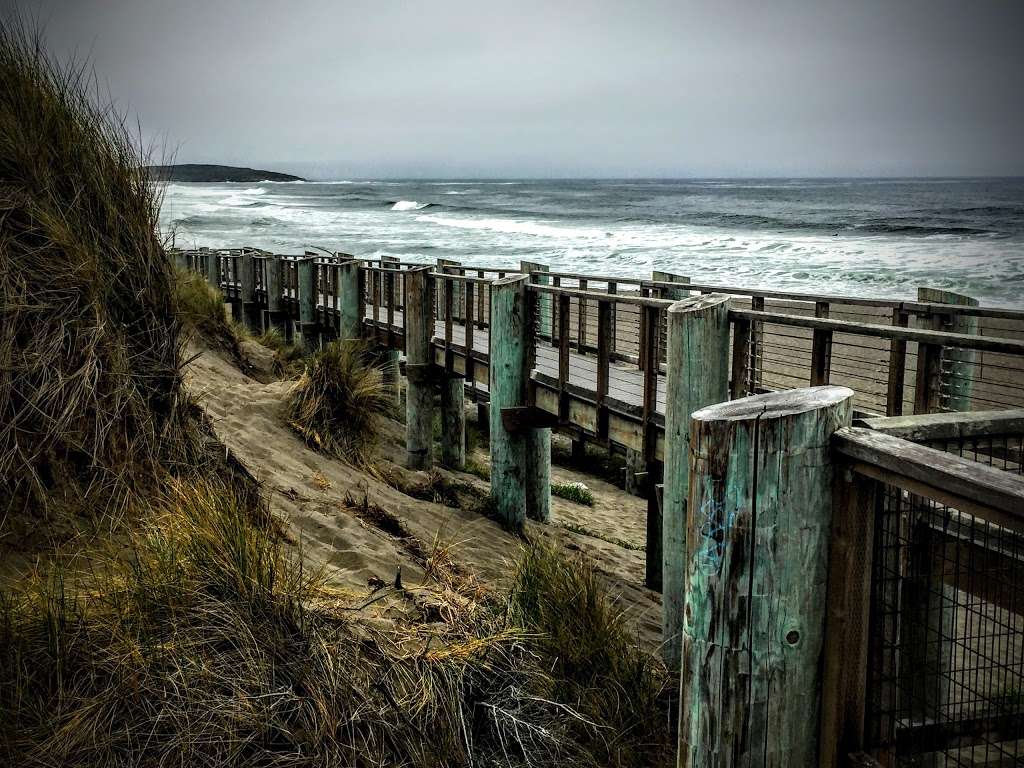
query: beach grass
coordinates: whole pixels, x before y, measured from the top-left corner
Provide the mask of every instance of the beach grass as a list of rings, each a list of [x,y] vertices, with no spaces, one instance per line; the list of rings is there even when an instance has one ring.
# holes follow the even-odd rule
[[[286,421],[312,447],[329,455],[354,463],[366,464],[381,435],[381,417],[392,412],[394,406],[390,391],[384,382],[382,370],[371,363],[362,344],[349,341],[334,341],[305,359],[303,372],[288,394],[285,406]]]

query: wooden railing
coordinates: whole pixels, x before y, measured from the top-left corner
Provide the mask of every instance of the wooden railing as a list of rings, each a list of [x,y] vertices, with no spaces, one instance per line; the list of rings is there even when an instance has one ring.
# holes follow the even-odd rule
[[[1020,447],[1024,432],[1024,412],[877,418],[835,434],[832,444],[843,468],[836,476],[824,679],[822,765],[844,765],[847,752],[864,752],[883,764],[1016,765],[1024,760],[1020,746],[1024,730],[1024,594],[1024,478],[1020,474]]]

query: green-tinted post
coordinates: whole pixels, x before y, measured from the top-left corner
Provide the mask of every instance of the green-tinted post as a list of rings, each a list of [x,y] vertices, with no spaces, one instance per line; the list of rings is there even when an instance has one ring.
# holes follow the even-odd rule
[[[315,346],[313,335],[316,325],[316,288],[314,263],[312,258],[309,257],[297,260],[298,278],[299,324],[303,347],[309,350],[313,350]]]
[[[431,340],[434,332],[433,291],[430,266],[404,272],[406,293],[404,318],[407,367],[406,430],[407,464],[410,469],[427,469],[433,466],[433,436],[434,402]]]
[[[441,414],[442,424],[441,447],[441,460],[443,465],[451,469],[462,470],[465,466],[465,437],[466,433],[465,414],[465,381],[462,377],[448,376],[441,382]]]
[[[656,270],[652,272],[652,280],[658,282],[677,283],[681,285],[685,285],[691,282],[690,278],[669,272]],[[689,297],[689,290],[684,288],[677,288],[665,287],[659,289],[658,293],[661,298],[677,301]]]
[[[363,308],[359,289],[360,277],[359,263],[355,261],[343,261],[337,265],[338,275],[339,333],[339,339],[357,339],[361,337]]]
[[[662,510],[662,593],[663,656],[668,669],[679,669],[685,587],[686,539],[690,449],[690,419],[693,412],[701,408],[728,400],[729,330],[728,308],[729,297],[721,293],[678,300],[667,310],[667,345],[664,478]]]
[[[853,391],[843,387],[826,386],[747,397],[695,411],[691,424],[691,467],[687,537],[687,583],[683,633],[678,765],[686,767],[757,766],[810,766],[818,764],[823,647],[834,476],[829,440],[835,431],[851,424]]]
[[[518,529],[524,525],[527,501],[526,488],[526,440],[523,433],[507,431],[503,422],[502,409],[523,406],[526,401],[526,370],[528,321],[526,288],[529,278],[525,275],[513,275],[491,283],[489,358],[491,493],[499,518],[509,525]]]
[[[919,375],[917,380],[921,391],[916,399],[918,413],[927,413],[941,411],[970,411],[975,369],[979,352],[973,350],[945,347],[925,347],[925,351],[918,356]],[[918,317],[918,326],[927,329],[974,335],[978,334],[978,317],[953,312],[949,314],[939,313]],[[920,287],[918,291],[918,302],[974,307],[980,305],[977,299],[945,290]]]
[[[206,253],[206,278],[209,284],[215,288],[219,288],[219,257],[216,253],[211,251]]]

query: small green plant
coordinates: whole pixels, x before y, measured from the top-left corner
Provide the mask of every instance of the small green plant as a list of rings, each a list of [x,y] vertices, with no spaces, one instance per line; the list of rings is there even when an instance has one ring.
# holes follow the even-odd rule
[[[566,499],[582,505],[593,506],[594,498],[592,491],[582,482],[568,482],[564,483],[551,483],[551,492],[553,496]]]
[[[311,447],[338,458],[358,463],[366,463],[380,436],[381,426],[379,419],[393,408],[392,400],[383,380],[381,370],[366,361],[362,345],[349,341],[334,341],[307,358],[303,373],[289,393],[286,404],[286,419]]]

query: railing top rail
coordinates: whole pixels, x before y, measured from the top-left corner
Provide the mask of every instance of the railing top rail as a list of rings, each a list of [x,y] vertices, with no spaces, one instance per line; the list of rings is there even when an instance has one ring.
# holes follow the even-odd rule
[[[489,285],[496,281],[493,279],[473,276],[435,272],[430,272],[430,277],[437,279],[464,283],[487,284]]]
[[[851,463],[854,471],[910,492],[927,497],[1019,532],[1024,532],[1024,477],[871,429],[859,427],[842,428],[832,436],[832,448]]]
[[[612,294],[604,292],[592,291],[533,283],[528,284],[528,290],[556,295],[565,295],[582,299],[598,301],[606,301],[618,304],[625,304],[666,309],[676,302],[672,300],[652,298],[629,294]]]
[[[589,274],[570,272],[553,271],[540,273],[555,277],[603,283],[630,284],[640,286],[647,281],[641,278],[620,277]],[[679,288],[681,284],[677,283],[666,283],[666,285],[670,285],[675,288]]]
[[[863,323],[780,313],[733,309],[729,311],[730,319],[736,319],[824,330],[849,334],[912,341],[921,343],[1018,355],[1024,355],[1024,341],[1004,338],[910,328],[898,326]]]
[[[1004,411],[987,411],[940,413],[861,419],[857,425],[879,432],[910,441],[948,440],[962,438],[993,437],[1024,434],[1024,409],[1013,409]]]

